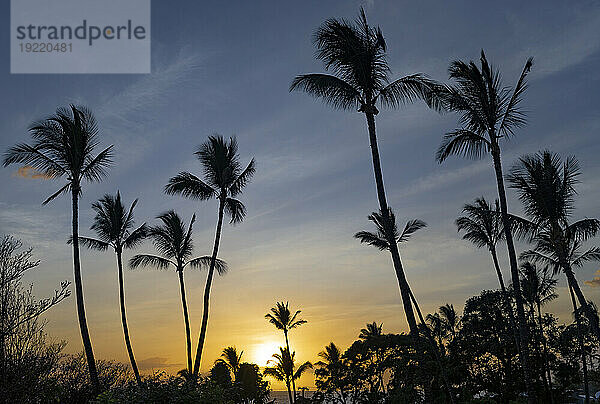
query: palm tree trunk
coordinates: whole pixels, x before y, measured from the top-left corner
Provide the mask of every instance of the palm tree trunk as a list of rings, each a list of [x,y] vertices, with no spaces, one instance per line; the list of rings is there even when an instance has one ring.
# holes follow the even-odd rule
[[[377,142],[375,122],[375,117],[372,111],[366,111],[365,113],[367,120],[374,173],[379,204],[381,212],[385,221],[389,224],[389,215],[383,180],[381,165]],[[418,329],[411,303],[410,290],[404,272],[396,241],[387,236],[393,263],[397,278],[402,299],[405,313],[411,333],[418,333]]]
[[[539,300],[537,306],[539,327],[543,345],[544,365],[545,368],[544,371],[547,372],[547,376],[549,392],[549,399],[551,404],[553,404],[554,400],[552,388],[552,376],[548,359],[548,350],[547,341],[544,332],[543,324],[543,320],[541,312],[541,305]]]
[[[199,372],[204,343],[205,341],[208,321],[209,313],[210,292],[215,266],[220,241],[224,211],[225,198],[222,194],[221,196],[219,204],[218,218],[213,249],[210,266],[208,273],[204,292],[203,307],[203,314],[195,361],[193,375],[197,376]]]
[[[592,330],[598,339],[600,339],[600,332],[599,321],[597,316],[588,303],[580,288],[570,265],[566,263],[563,268],[568,281],[569,286],[572,288],[576,296],[580,306],[583,308],[592,328]]]
[[[441,356],[437,346],[435,342],[425,321],[419,306],[414,295],[410,289],[409,290],[411,299],[414,305],[418,315],[420,321],[425,331],[427,340],[429,341],[432,348],[435,354],[437,364],[440,369],[446,390],[449,396],[450,402],[453,404],[455,403],[454,396],[452,392],[450,384],[447,375],[446,370],[443,365],[441,361]]]
[[[521,365],[523,370],[529,404],[536,403],[536,395],[531,378],[531,374],[529,366],[529,333],[525,317],[524,306],[521,290],[517,259],[507,208],[507,203],[501,162],[500,149],[497,143],[492,145],[491,155],[492,154],[496,178],[502,218],[511,271],[511,275],[517,310],[517,318],[518,324],[520,345],[519,343]],[[494,139],[495,135],[491,133],[489,138]]]
[[[72,186],[72,226],[74,278],[76,297],[76,304],[81,335],[93,389],[95,394],[100,393],[100,385],[91,342],[87,325],[84,303],[83,290],[79,250],[78,231],[78,207],[79,185],[74,183]]]
[[[590,396],[589,391],[589,385],[587,364],[584,343],[581,331],[581,324],[580,315],[577,309],[577,305],[573,291],[573,287],[569,286],[569,289],[573,307],[577,330],[577,335],[582,361],[582,369],[584,382],[585,404],[589,404],[589,400]]]
[[[292,393],[291,391],[289,379],[286,381],[287,391],[288,389],[288,394],[290,402],[290,404],[293,404],[294,402],[292,398]]]
[[[119,280],[119,292],[120,302],[121,318],[124,335],[126,346],[130,361],[134,374],[136,380],[138,384],[141,384],[141,379],[137,365],[134,356],[133,351],[130,340],[126,316],[123,272],[121,251],[117,251],[118,274]]]
[[[286,343],[286,347],[290,356],[290,360],[291,358],[291,354],[287,330],[284,330],[284,334]],[[293,397],[294,401],[291,403],[295,402],[296,397],[296,393],[295,380],[292,374],[291,383],[292,381],[293,393]],[[292,372],[293,374],[293,370],[292,368]]]
[[[490,250],[497,275],[503,296],[509,316],[509,320],[511,324],[515,341],[517,348],[520,352],[520,343],[517,325],[516,320],[514,316],[512,305],[510,301],[509,295],[505,286],[502,273],[499,264],[495,247],[491,247]]]
[[[181,296],[183,309],[184,320],[185,324],[186,340],[187,364],[189,374],[191,375],[192,368],[191,347],[191,339],[189,317],[184,284],[183,273],[183,268],[178,268],[177,270],[179,279]]]

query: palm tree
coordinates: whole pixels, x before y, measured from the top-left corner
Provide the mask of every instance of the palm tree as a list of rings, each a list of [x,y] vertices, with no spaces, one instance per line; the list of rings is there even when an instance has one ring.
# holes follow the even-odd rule
[[[383,322],[379,325],[378,326],[376,322],[371,323],[368,323],[365,328],[360,329],[359,339],[365,340],[376,337],[380,336],[384,333],[382,332]]]
[[[244,187],[248,184],[255,172],[255,162],[253,158],[243,171],[239,159],[237,139],[232,136],[228,142],[221,135],[214,135],[201,145],[195,153],[203,169],[205,179],[203,180],[188,172],[181,172],[176,176],[170,179],[164,191],[171,196],[176,194],[194,199],[207,200],[214,198],[218,199],[218,217],[212,255],[204,292],[202,321],[195,361],[193,374],[198,376],[208,323],[210,292],[215,269],[221,234],[224,212],[230,217],[230,223],[234,224],[242,222],[246,214],[246,209],[243,203],[236,198],[243,192]]]
[[[451,304],[446,304],[439,307],[439,314],[442,321],[442,329],[444,334],[454,339],[457,333],[460,322],[460,318],[453,305]]]
[[[578,308],[574,293],[573,288],[569,286],[569,290],[573,309],[573,315],[575,318],[577,334],[577,338],[578,342],[582,365],[582,369],[584,384],[585,404],[589,404],[590,395],[589,384],[589,380],[587,362],[587,357],[585,345],[583,335],[582,325],[581,312],[580,308]]]
[[[321,99],[333,108],[351,111],[357,109],[366,116],[375,179],[380,211],[385,222],[390,221],[376,134],[375,117],[379,112],[378,107],[397,108],[418,99],[423,99],[431,108],[440,109],[437,95],[438,84],[420,74],[414,74],[390,81],[390,70],[386,57],[387,46],[380,28],[369,26],[363,8],[354,24],[342,19],[327,19],[314,34],[314,44],[317,49],[316,58],[324,62],[325,68],[332,74],[306,74],[297,76],[291,84],[290,91],[299,90]],[[411,331],[418,331],[410,297],[409,289],[398,249],[391,234],[386,234],[407,320]]]
[[[481,56],[481,69],[473,62],[453,61],[449,68],[450,78],[456,80],[456,85],[447,86],[443,93],[444,105],[447,110],[457,112],[461,115],[460,119],[461,127],[445,135],[435,158],[441,163],[452,155],[460,155],[471,158],[480,158],[487,153],[491,154],[495,173],[502,220],[509,258],[512,282],[514,290],[519,330],[521,364],[523,368],[529,403],[536,401],[534,388],[530,379],[529,358],[529,334],[525,318],[523,299],[521,293],[518,264],[508,211],[502,166],[500,140],[514,135],[514,131],[526,123],[524,112],[520,106],[524,92],[527,88],[526,78],[531,68],[533,61],[532,57],[527,60],[515,87],[511,90],[502,84],[499,71],[490,66],[482,49]]]
[[[552,390],[552,375],[549,367],[547,343],[544,332],[543,321],[541,309],[544,305],[557,298],[558,294],[555,293],[557,281],[551,273],[548,266],[539,269],[535,264],[526,261],[521,266],[522,277],[521,281],[524,300],[529,307],[531,317],[533,322],[537,323],[543,347],[543,381],[548,399],[553,403]],[[535,319],[537,312],[537,321]]]
[[[322,359],[315,363],[318,368],[315,372],[316,375],[321,375],[328,380],[322,382],[317,378],[317,388],[321,383],[334,394],[339,402],[343,404],[347,403],[348,396],[347,391],[347,386],[344,379],[344,361],[340,350],[332,341],[317,355]],[[367,325],[367,329],[362,329],[359,338],[364,339],[372,337],[374,335],[381,335],[381,329],[382,325],[377,326],[375,322]],[[367,335],[363,335],[363,331],[368,331]],[[375,331],[375,334],[371,334],[371,331]]]
[[[106,176],[106,169],[111,165],[112,145],[94,156],[94,151],[98,145],[98,127],[95,118],[90,110],[80,106],[70,105],[69,108],[58,108],[55,114],[30,126],[29,131],[33,139],[33,144],[20,143],[12,147],[5,153],[3,163],[5,167],[11,164],[22,164],[33,167],[46,177],[55,179],[66,177],[67,183],[44,201],[43,206],[64,193],[71,192],[72,204],[72,226],[74,278],[79,326],[92,384],[95,392],[99,392],[100,386],[85,313],[78,238],[78,204],[82,191],[82,181],[97,182]]]
[[[597,337],[600,338],[600,330],[598,318],[594,310],[588,303],[575,277],[573,268],[580,267],[587,262],[600,260],[600,248],[593,247],[584,252],[581,251],[584,242],[593,237],[600,231],[600,220],[591,218],[584,219],[569,224],[574,207],[575,189],[580,173],[578,161],[573,157],[569,157],[563,163],[559,155],[546,151],[535,154],[523,156],[512,168],[508,178],[511,187],[517,190],[520,200],[523,204],[525,212],[532,224],[535,245],[533,249],[523,252],[521,259],[541,263],[551,266],[556,273],[563,272],[567,279],[568,284],[573,290]]]
[[[163,270],[173,266],[178,275],[185,327],[187,360],[187,373],[188,377],[194,378],[192,371],[191,340],[189,319],[183,275],[185,269],[188,265],[193,268],[209,268],[214,261],[217,272],[221,275],[227,273],[227,264],[222,260],[212,260],[211,256],[203,256],[191,259],[193,249],[192,230],[195,217],[194,214],[186,230],[184,223],[174,210],[170,210],[156,217],[161,221],[162,225],[148,227],[147,234],[152,240],[155,248],[160,255],[138,254],[131,258],[129,264],[132,269],[146,266],[150,266]]]
[[[427,314],[425,319],[433,335],[437,337],[437,340],[440,350],[443,350],[444,344],[443,345],[444,333],[443,326],[441,317],[440,317],[439,313],[434,313],[432,314]]]
[[[464,232],[463,239],[470,241],[478,248],[487,247],[491,255],[496,273],[501,289],[511,324],[512,324],[517,346],[519,345],[519,337],[511,303],[499,264],[496,248],[497,243],[503,238],[504,230],[500,207],[498,199],[496,199],[493,208],[484,197],[476,198],[474,204],[465,204],[463,208],[465,215],[458,218],[455,223],[459,232]]]
[[[285,339],[287,352],[290,352],[290,348],[288,335],[289,331],[307,323],[306,320],[297,318],[301,311],[297,310],[293,315],[289,309],[289,302],[284,303],[282,302],[277,302],[275,307],[271,308],[271,313],[266,314],[265,318],[279,330],[283,331]],[[293,388],[294,398],[296,394],[295,379],[290,380]]]
[[[92,225],[90,229],[95,231],[99,238],[93,238],[80,236],[77,241],[87,248],[104,251],[111,247],[116,254],[118,271],[119,294],[122,326],[127,350],[136,381],[140,384],[141,380],[139,372],[134,356],[130,340],[126,316],[122,259],[123,249],[133,248],[141,243],[146,236],[147,230],[145,223],[134,230],[133,210],[138,202],[136,198],[128,210],[122,203],[120,194],[118,190],[115,198],[108,194],[98,201],[93,203],[92,207],[96,214]],[[70,239],[69,244],[74,240]]]
[[[290,353],[290,351],[286,348],[280,347],[280,353],[273,354],[274,360],[270,360],[269,363],[274,363],[274,366],[265,368],[264,374],[274,378],[279,381],[285,381],[288,392],[289,399],[291,404],[295,403],[295,391],[292,399],[292,392],[290,388],[308,369],[312,369],[313,365],[308,360],[296,368],[295,365],[295,352]]]
[[[242,350],[238,355],[236,347],[232,346],[224,348],[220,358],[215,361],[215,364],[219,363],[224,365],[228,369],[231,374],[234,381],[237,381],[239,370],[242,363],[241,358],[243,354]]]

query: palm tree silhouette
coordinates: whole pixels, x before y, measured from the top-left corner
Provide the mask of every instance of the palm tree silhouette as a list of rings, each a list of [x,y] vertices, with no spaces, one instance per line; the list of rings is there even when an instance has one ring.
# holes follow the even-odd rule
[[[463,208],[465,215],[458,218],[455,223],[459,232],[464,232],[463,239],[470,241],[478,248],[487,247],[491,255],[496,273],[501,289],[510,321],[512,325],[517,345],[519,344],[518,332],[509,295],[507,291],[499,264],[496,248],[497,243],[504,237],[504,229],[500,207],[498,199],[495,200],[493,208],[484,197],[476,198],[474,204],[465,204]],[[515,221],[515,218],[511,216],[511,223]]]
[[[111,165],[112,145],[94,156],[94,151],[98,145],[98,127],[94,116],[90,110],[81,106],[70,105],[69,108],[58,108],[55,114],[30,126],[29,131],[33,140],[32,144],[21,143],[12,147],[5,153],[3,163],[5,167],[11,164],[24,164],[32,167],[48,178],[57,178],[66,177],[67,183],[44,201],[43,206],[64,193],[71,192],[72,204],[72,226],[74,278],[77,310],[80,329],[91,381],[95,392],[99,392],[100,385],[85,313],[78,238],[78,204],[82,191],[81,185],[83,181],[98,182],[106,176],[106,169]]]
[[[237,139],[232,136],[228,142],[221,135],[214,135],[201,145],[195,153],[203,169],[205,179],[203,180],[188,172],[181,172],[176,176],[170,179],[164,191],[171,196],[176,194],[194,199],[205,200],[215,198],[219,201],[218,210],[218,218],[212,255],[204,292],[203,307],[203,314],[193,373],[196,377],[199,371],[208,322],[209,311],[210,293],[220,241],[224,212],[230,217],[230,223],[240,223],[246,215],[246,209],[243,203],[235,198],[240,195],[255,173],[255,159],[251,160],[247,167],[243,171],[239,159]]]
[[[438,85],[433,81],[420,74],[409,75],[390,82],[390,70],[386,57],[387,46],[380,28],[368,26],[365,11],[361,8],[359,17],[354,24],[345,20],[329,19],[324,22],[314,35],[314,44],[317,49],[316,58],[324,62],[325,68],[332,74],[306,74],[295,77],[290,86],[290,91],[299,90],[321,99],[327,104],[337,109],[350,110],[357,109],[366,116],[378,200],[383,222],[388,220],[388,208],[376,135],[375,117],[379,112],[377,104],[382,107],[395,108],[422,98],[431,108],[440,109],[441,105],[437,96]],[[387,239],[402,298],[405,313],[411,331],[418,331],[410,297],[409,289],[398,249],[390,234]]]
[[[134,356],[130,340],[126,316],[123,273],[122,258],[123,249],[133,248],[141,243],[146,236],[147,230],[145,223],[133,230],[134,226],[133,211],[138,202],[136,198],[128,210],[122,203],[120,193],[118,190],[115,197],[108,194],[92,204],[92,208],[96,213],[93,223],[90,229],[95,231],[99,238],[94,238],[79,236],[79,243],[87,248],[103,251],[112,246],[117,258],[121,319],[127,351],[136,380],[140,385],[141,381],[139,371]],[[69,239],[69,244],[74,240]]]
[[[220,358],[215,361],[215,363],[219,363],[224,365],[229,371],[232,376],[233,382],[237,381],[238,377],[239,370],[242,363],[241,358],[243,354],[242,350],[238,355],[236,347],[231,346],[223,349],[223,351]]]
[[[376,322],[371,323],[367,323],[365,328],[360,329],[359,339],[366,340],[375,337],[381,336],[384,333],[382,332],[383,322],[379,325],[378,326]]]
[[[540,269],[533,263],[527,261],[521,264],[521,270],[522,276],[521,280],[523,296],[526,303],[529,307],[530,314],[533,324],[537,323],[539,333],[543,348],[543,371],[542,376],[547,398],[550,402],[554,401],[552,395],[552,375],[549,367],[547,341],[544,333],[543,320],[541,308],[559,296],[555,293],[557,282],[547,265]]]
[[[274,363],[274,366],[265,368],[264,374],[274,378],[279,381],[285,381],[289,398],[291,404],[295,403],[295,391],[292,397],[291,385],[295,385],[295,381],[299,379],[308,369],[312,369],[313,365],[308,360],[296,368],[295,363],[295,352],[290,353],[290,351],[286,348],[280,347],[280,353],[273,354],[274,360],[270,360],[269,363]]]
[[[594,310],[588,303],[575,277],[573,269],[581,266],[587,262],[600,260],[600,248],[594,247],[582,252],[583,243],[592,237],[596,236],[600,230],[600,220],[592,218],[583,219],[573,223],[569,223],[574,208],[575,188],[580,174],[579,163],[575,157],[569,157],[563,162],[558,154],[544,151],[536,154],[523,156],[512,168],[507,178],[512,188],[516,189],[525,211],[533,226],[535,247],[521,254],[521,259],[533,262],[539,262],[551,266],[556,273],[563,272],[567,279],[568,285],[572,288],[584,311],[596,336],[600,339],[600,331],[598,318]]]
[[[185,327],[187,360],[187,376],[194,379],[195,375],[192,371],[191,340],[189,319],[183,275],[185,269],[188,265],[193,268],[209,268],[214,261],[214,267],[221,276],[227,272],[227,264],[219,259],[214,260],[209,256],[203,256],[191,259],[193,249],[192,230],[195,217],[194,214],[186,230],[182,220],[172,209],[156,217],[161,221],[162,225],[148,227],[147,234],[152,240],[155,248],[161,255],[139,254],[131,258],[129,264],[132,269],[140,267],[149,266],[159,269],[166,269],[173,265],[178,275]]]
[[[460,322],[460,318],[453,305],[451,304],[446,304],[439,307],[439,313],[442,323],[442,329],[444,334],[452,339],[454,339],[457,333]]]
[[[480,158],[487,153],[491,154],[495,173],[502,220],[511,270],[511,276],[516,302],[520,342],[520,358],[524,373],[528,399],[529,402],[536,402],[535,391],[530,377],[529,360],[529,334],[525,318],[523,299],[521,293],[518,264],[507,205],[502,166],[500,140],[514,135],[514,131],[526,123],[524,112],[520,106],[524,92],[527,88],[526,78],[534,61],[530,57],[526,62],[515,87],[511,90],[502,84],[500,73],[489,64],[482,49],[481,54],[481,69],[473,62],[453,61],[449,68],[450,78],[456,80],[456,85],[447,86],[443,93],[444,105],[447,110],[457,112],[461,115],[460,120],[462,127],[446,134],[436,154],[437,161],[441,163],[450,155],[460,155],[471,158]]]
[[[317,375],[320,371],[330,379],[333,389],[333,394],[339,396],[337,401],[345,404],[348,398],[347,387],[344,383],[344,362],[342,354],[338,346],[331,342],[317,355],[322,359],[315,363],[315,366],[320,367],[315,372]],[[381,335],[381,326],[377,326],[375,322],[372,323],[367,325],[367,328],[361,330],[361,335],[363,335],[362,331],[366,331],[370,334],[358,338],[365,339],[371,335],[369,331],[379,331]],[[374,328],[368,327],[374,325]]]
[[[288,335],[289,331],[298,327],[303,324],[307,323],[307,321],[302,319],[296,319],[301,312],[299,309],[293,315],[289,309],[289,302],[284,303],[282,302],[277,302],[275,307],[271,308],[271,313],[266,314],[265,318],[278,329],[283,331],[285,339],[287,352],[290,352],[290,348]],[[295,383],[295,379],[291,378],[294,396],[296,395]]]

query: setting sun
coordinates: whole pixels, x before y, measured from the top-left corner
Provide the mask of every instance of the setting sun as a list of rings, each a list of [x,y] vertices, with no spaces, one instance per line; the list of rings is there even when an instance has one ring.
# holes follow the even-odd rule
[[[272,359],[272,355],[279,352],[279,347],[283,345],[279,342],[273,341],[269,341],[261,343],[255,345],[251,353],[252,360],[258,365],[262,367],[267,366],[267,362]]]

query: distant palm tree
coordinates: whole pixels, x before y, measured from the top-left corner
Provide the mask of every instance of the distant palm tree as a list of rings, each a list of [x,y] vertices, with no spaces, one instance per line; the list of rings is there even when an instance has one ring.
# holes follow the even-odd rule
[[[549,367],[547,343],[545,336],[541,308],[545,305],[558,297],[556,290],[557,280],[555,279],[548,266],[541,268],[530,262],[526,261],[521,266],[522,279],[521,280],[523,296],[526,303],[529,307],[532,322],[537,323],[543,348],[543,380],[547,396],[551,403],[554,401],[552,395],[552,375]]]
[[[460,318],[453,305],[451,304],[446,304],[439,307],[439,311],[440,317],[442,321],[442,327],[444,334],[452,339],[456,336],[460,322]]]
[[[464,232],[463,239],[470,241],[478,248],[487,247],[491,255],[496,273],[502,292],[509,318],[514,330],[517,347],[519,343],[517,324],[514,317],[513,310],[509,295],[507,291],[499,264],[496,249],[496,245],[504,237],[504,227],[499,202],[496,198],[493,208],[484,197],[476,198],[474,204],[465,204],[463,208],[465,215],[458,218],[455,222],[459,232]]]
[[[344,361],[340,350],[332,341],[318,355],[322,359],[314,364],[319,368],[315,372],[316,375],[320,373],[327,377],[329,379],[326,387],[333,390],[333,393],[337,398],[336,402],[346,404],[350,398],[348,397],[347,386],[344,380]],[[372,331],[377,331],[378,329],[381,335],[381,326],[377,326],[375,322],[374,323],[368,324],[367,327],[375,325]],[[369,338],[371,334],[370,334],[359,338],[364,339]],[[317,388],[321,382],[317,379]],[[366,331],[366,329],[361,330],[361,335],[363,335],[362,331]]]
[[[94,156],[94,150],[98,145],[98,128],[95,118],[90,110],[80,106],[70,105],[69,108],[58,108],[55,114],[46,119],[32,124],[29,129],[34,142],[31,144],[21,143],[9,149],[5,154],[3,163],[5,167],[11,164],[24,164],[32,167],[48,178],[57,178],[66,177],[67,183],[43,202],[44,205],[63,193],[71,192],[72,206],[72,221],[73,253],[74,278],[79,326],[91,380],[95,392],[99,392],[100,385],[85,313],[78,238],[78,203],[82,192],[81,185],[83,181],[93,182],[102,180],[106,175],[106,169],[111,165],[112,145]]]
[[[447,110],[457,112],[461,115],[460,120],[462,127],[446,134],[436,156],[437,161],[441,163],[450,155],[460,155],[471,158],[480,158],[487,153],[491,154],[495,173],[502,220],[509,258],[512,282],[514,290],[520,341],[519,347],[521,364],[523,368],[529,403],[536,401],[529,365],[529,334],[525,318],[523,299],[521,293],[518,263],[508,211],[502,166],[500,140],[514,135],[514,131],[526,123],[524,112],[520,105],[524,93],[527,88],[526,78],[532,66],[533,58],[527,60],[515,87],[511,89],[504,86],[499,71],[490,66],[482,49],[481,54],[481,69],[473,62],[453,61],[449,68],[450,78],[456,80],[456,85],[448,86],[443,93],[445,100],[444,105]]]
[[[255,162],[253,158],[244,170],[239,160],[237,139],[233,136],[228,142],[221,135],[214,135],[201,145],[195,153],[203,169],[205,179],[203,180],[188,172],[181,172],[176,176],[170,179],[164,191],[171,196],[176,194],[194,199],[207,200],[214,198],[218,199],[218,217],[212,256],[205,287],[203,303],[203,314],[193,373],[197,376],[200,368],[201,360],[207,329],[209,312],[210,292],[219,248],[224,212],[230,217],[230,223],[240,223],[246,215],[246,209],[243,203],[235,198],[240,195],[255,173]]]
[[[232,376],[233,381],[237,381],[240,367],[241,363],[242,365],[241,359],[243,352],[237,353],[236,347],[232,346],[224,348],[220,358],[215,361],[215,364],[219,363],[225,365],[228,370]]]
[[[280,353],[273,354],[274,360],[270,360],[269,363],[274,363],[274,366],[265,368],[264,374],[274,378],[279,381],[285,381],[289,398],[291,404],[295,403],[295,391],[293,396],[290,388],[308,369],[312,369],[313,365],[308,360],[296,368],[295,363],[295,352],[290,353],[290,351],[286,348],[280,347]]]
[[[275,307],[271,308],[271,313],[266,314],[265,318],[279,330],[283,331],[285,339],[287,352],[290,352],[290,348],[288,335],[289,331],[307,323],[306,320],[297,318],[301,311],[297,310],[293,315],[289,309],[289,302],[277,302]],[[296,393],[295,384],[295,379],[291,380],[293,389],[294,397]]]
[[[438,312],[431,314],[427,314],[425,319],[429,326],[433,335],[437,337],[437,342],[441,349],[443,349],[444,345],[443,343],[444,335],[442,320]]]
[[[512,168],[508,178],[511,187],[517,190],[526,214],[532,223],[535,247],[521,254],[523,260],[550,265],[556,273],[563,272],[567,279],[568,285],[572,288],[584,311],[596,336],[600,339],[600,330],[598,318],[593,308],[589,305],[575,277],[573,268],[580,267],[587,262],[600,260],[600,248],[593,247],[581,253],[583,243],[600,232],[600,220],[592,218],[583,219],[573,223],[569,223],[574,208],[575,188],[580,172],[578,161],[573,157],[569,157],[563,162],[558,154],[544,151],[533,155],[522,156]]]
[[[314,44],[317,49],[316,58],[324,62],[325,68],[332,74],[306,74],[297,76],[291,83],[290,91],[299,90],[320,98],[327,104],[337,109],[350,110],[357,110],[365,115],[368,129],[377,194],[383,222],[389,221],[388,208],[378,147],[375,123],[375,117],[379,112],[377,105],[389,108],[397,108],[418,99],[424,100],[430,107],[440,109],[437,95],[438,85],[421,74],[415,74],[403,77],[390,82],[390,70],[387,60],[387,46],[380,28],[369,26],[364,10],[361,8],[359,17],[354,24],[342,19],[327,19],[314,34]],[[386,238],[390,246],[390,251],[402,298],[405,313],[411,331],[418,332],[410,297],[409,289],[398,249],[391,234],[387,234]]]
[[[371,323],[368,323],[365,328],[362,328],[359,335],[359,339],[366,340],[375,337],[381,336],[384,333],[382,332],[383,322],[379,325],[375,322]]]
[[[194,214],[186,230],[182,220],[175,211],[171,210],[156,217],[161,221],[162,225],[148,227],[147,235],[152,239],[155,249],[162,255],[138,254],[131,258],[129,264],[132,269],[145,266],[150,266],[160,269],[166,269],[170,266],[174,267],[178,275],[185,327],[187,355],[187,377],[195,378],[195,374],[192,371],[191,342],[189,318],[184,282],[184,270],[188,265],[193,268],[209,268],[213,261],[210,256],[203,256],[192,259],[193,248],[192,231],[195,216]],[[214,261],[217,272],[221,275],[227,273],[227,264],[223,261],[219,259]]]
[[[98,201],[93,203],[92,207],[96,214],[94,221],[90,229],[96,232],[99,238],[94,238],[79,236],[78,241],[87,248],[104,251],[111,246],[116,254],[117,259],[121,318],[126,347],[136,380],[140,384],[141,380],[139,372],[134,356],[130,340],[126,316],[123,273],[122,258],[123,249],[133,248],[141,243],[145,237],[148,229],[145,223],[134,230],[133,211],[137,203],[137,198],[128,209],[122,204],[119,190],[115,198],[108,194]],[[70,239],[69,244],[74,240]]]

